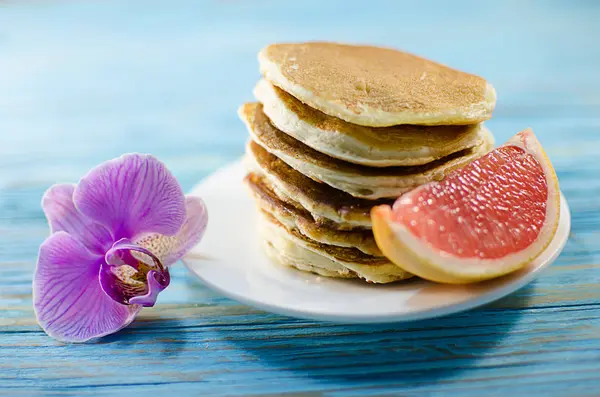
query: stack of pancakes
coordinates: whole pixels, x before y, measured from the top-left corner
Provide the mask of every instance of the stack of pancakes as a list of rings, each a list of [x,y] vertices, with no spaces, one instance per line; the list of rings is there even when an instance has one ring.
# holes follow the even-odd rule
[[[358,278],[377,283],[386,283],[409,278],[409,274],[386,259],[376,245],[371,229],[370,211],[373,206],[384,203],[391,204],[398,196],[425,183],[442,179],[446,174],[484,154],[493,147],[493,137],[481,122],[490,118],[495,104],[495,90],[484,79],[396,50],[365,46],[354,46],[331,43],[272,44],[258,53],[262,78],[253,92],[260,103],[245,103],[238,112],[249,130],[251,139],[247,147],[248,174],[245,179],[261,213],[259,228],[266,252],[275,262],[326,276],[342,278]]]

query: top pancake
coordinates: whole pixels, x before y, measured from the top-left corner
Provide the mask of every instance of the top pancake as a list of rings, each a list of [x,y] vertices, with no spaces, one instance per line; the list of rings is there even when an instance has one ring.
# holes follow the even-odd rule
[[[255,97],[263,104],[263,111],[277,128],[310,147],[329,156],[357,164],[378,167],[423,165],[462,150],[481,144],[481,129],[483,124],[444,126],[426,126],[404,125],[388,127],[367,127],[349,123],[336,117],[330,116],[306,105],[291,95],[263,79],[257,85],[254,90]]]
[[[265,47],[259,54],[260,70],[266,79],[306,104],[327,114],[358,125],[377,127],[405,124],[426,125],[455,125],[474,124],[490,118],[496,101],[495,89],[481,77],[458,71],[414,55],[391,49],[368,46],[359,46],[322,42],[307,43],[275,44]]]

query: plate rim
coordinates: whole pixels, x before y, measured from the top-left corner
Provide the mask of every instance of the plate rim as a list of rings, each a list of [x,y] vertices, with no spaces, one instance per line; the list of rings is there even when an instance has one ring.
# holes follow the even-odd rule
[[[561,206],[561,215],[566,215],[566,219],[560,219],[558,223],[565,222],[565,235],[544,265],[540,266],[534,270],[511,282],[485,292],[477,296],[455,304],[407,313],[392,313],[388,315],[376,314],[359,314],[353,315],[330,313],[324,313],[281,306],[253,298],[222,287],[206,278],[200,273],[193,270],[192,266],[187,263],[186,257],[181,259],[187,270],[209,288],[223,295],[240,303],[279,315],[309,320],[345,323],[365,324],[366,323],[375,324],[408,322],[429,319],[462,312],[485,305],[508,295],[522,288],[532,282],[547,268],[551,265],[562,252],[568,240],[571,229],[571,214],[569,205],[561,190],[560,194]],[[228,163],[203,179],[191,189],[188,195],[197,195],[198,190],[209,181],[242,166],[242,159]]]

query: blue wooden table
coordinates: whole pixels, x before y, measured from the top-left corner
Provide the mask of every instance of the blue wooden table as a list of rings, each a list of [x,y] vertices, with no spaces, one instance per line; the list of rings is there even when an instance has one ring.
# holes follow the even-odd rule
[[[410,396],[433,395],[488,396],[492,395],[599,396],[600,375],[600,1],[446,1],[405,3],[396,1],[205,1],[176,1],[8,2],[0,5],[0,395],[179,395]],[[236,303],[208,290],[179,264],[174,268],[172,286],[161,295],[157,307],[145,310],[130,328],[92,344],[65,345],[48,338],[35,323],[31,302],[31,279],[38,247],[49,231],[39,205],[42,192],[54,182],[74,182],[95,164],[131,151],[153,153],[167,164],[186,189],[242,153],[247,133],[235,115],[238,105],[251,98],[251,89],[259,76],[255,53],[269,42],[314,39],[381,44],[401,48],[486,77],[496,87],[499,99],[494,118],[488,124],[500,143],[522,128],[532,126],[553,161],[573,214],[572,236],[562,256],[537,281],[522,290],[485,308],[433,320],[395,325],[353,325],[318,323],[273,315]]]

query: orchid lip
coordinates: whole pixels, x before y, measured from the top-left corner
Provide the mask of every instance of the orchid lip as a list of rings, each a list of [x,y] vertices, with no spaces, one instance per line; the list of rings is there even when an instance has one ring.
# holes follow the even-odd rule
[[[126,239],[120,239],[105,253],[105,263],[101,266],[99,278],[102,289],[109,297],[118,303],[125,305],[137,304],[146,307],[150,307],[154,305],[158,296],[170,283],[170,275],[168,270],[151,251]]]

